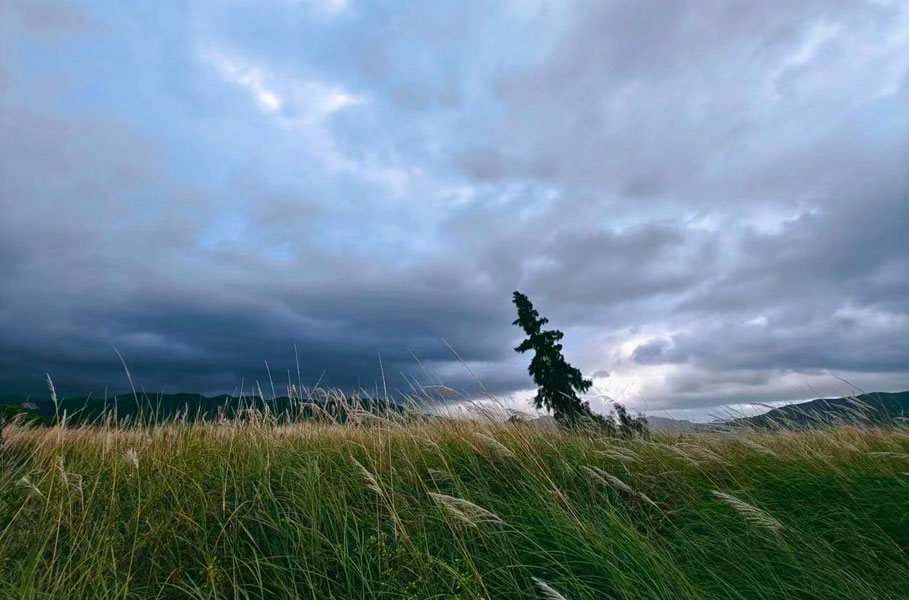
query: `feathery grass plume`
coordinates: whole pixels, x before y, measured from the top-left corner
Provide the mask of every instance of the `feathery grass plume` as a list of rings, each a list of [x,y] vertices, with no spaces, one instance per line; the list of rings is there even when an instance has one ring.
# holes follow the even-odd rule
[[[52,381],[51,377],[48,372],[46,375],[47,379],[47,383],[50,395],[51,400],[55,408],[55,416],[57,416],[59,412],[59,404],[54,385]]]
[[[779,457],[774,451],[762,445],[747,437],[743,436],[738,438],[738,441],[745,446],[761,454],[775,457]]]
[[[610,444],[602,451],[608,452],[612,452],[620,454],[630,458],[636,459],[638,456],[634,451],[627,447],[614,445],[621,443],[627,444],[631,442],[627,440],[616,439],[610,440]]]
[[[57,456],[56,466],[58,473],[62,479],[65,484],[69,483],[68,475],[64,467],[64,461],[62,456]]]
[[[587,472],[591,479],[595,481],[604,485],[608,485],[608,483],[604,477],[598,473],[598,469],[594,467],[585,465],[581,468],[586,472]]]
[[[737,438],[741,444],[753,450],[758,453],[779,458],[779,455],[768,447],[758,443],[748,437],[743,437]]]
[[[139,465],[139,460],[137,452],[134,448],[130,447],[124,454],[124,459],[138,471]]]
[[[355,458],[351,459],[359,469],[366,480],[368,488],[376,493],[383,498],[385,497],[384,491],[374,474],[370,471]]]
[[[693,466],[700,466],[700,463],[694,458],[680,448],[666,444],[661,445],[677,456]]]
[[[837,439],[831,435],[826,441],[837,448],[848,452],[859,453],[863,452],[859,448],[852,444],[844,440]]]
[[[467,500],[444,494],[438,493],[430,492],[428,494],[433,501],[444,510],[457,519],[469,525],[474,526],[481,522],[486,522],[505,523],[502,519],[493,513]]]
[[[56,466],[58,472],[60,476],[66,484],[72,483],[70,479],[81,479],[81,476],[76,473],[66,471],[63,457],[58,455],[57,459]]]
[[[724,492],[713,490],[712,494],[730,506],[743,516],[747,522],[759,526],[764,527],[776,532],[782,529],[782,524],[765,511]]]
[[[870,456],[885,457],[899,458],[897,459],[909,460],[909,454],[905,453],[901,453],[889,451],[883,451],[879,452],[872,452],[866,453]]]
[[[635,457],[619,451],[615,450],[599,450],[595,453],[620,462],[627,463],[631,463],[635,461]]]
[[[663,510],[658,504],[645,494],[642,492],[637,492],[638,497],[645,501],[645,502],[661,512]]]
[[[23,487],[27,488],[38,495],[43,498],[44,495],[38,487],[33,483],[30,480],[27,476],[22,476],[17,482],[17,484]]]
[[[675,455],[693,466],[697,466],[701,465],[697,461],[680,449],[672,445],[663,442],[643,441],[640,442],[654,448],[665,450]]]
[[[728,462],[714,452],[702,446],[688,443],[680,442],[679,446],[684,447],[684,451],[688,456],[702,460],[719,462],[724,464],[728,464]]]
[[[476,432],[475,436],[482,441],[494,451],[501,456],[513,458],[514,456],[513,452],[500,442],[491,436],[480,432]]]
[[[429,468],[428,471],[431,477],[436,478],[443,480],[453,480],[454,478],[450,473],[436,468]]]
[[[645,494],[635,490],[627,484],[618,478],[595,466],[584,466],[583,469],[596,481],[620,491],[637,496],[650,505],[662,512],[660,506]]]
[[[633,494],[634,490],[621,480],[614,476],[595,466],[584,466],[583,469],[596,481],[613,488],[628,493]]]
[[[567,598],[539,578],[533,577],[533,580],[545,597],[549,600],[567,600]]]

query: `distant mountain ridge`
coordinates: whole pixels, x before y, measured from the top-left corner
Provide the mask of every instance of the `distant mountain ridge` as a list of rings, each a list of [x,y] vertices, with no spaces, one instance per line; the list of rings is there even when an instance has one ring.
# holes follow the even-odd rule
[[[817,399],[778,407],[760,415],[731,420],[728,425],[746,425],[762,428],[802,428],[845,423],[875,425],[892,425],[909,422],[909,391],[892,393],[884,392],[866,393],[850,397]]]
[[[392,401],[358,397],[345,399],[327,395],[303,402],[286,396],[274,398],[240,397],[228,395],[205,396],[191,393],[176,393],[149,396],[125,394],[105,399],[97,397],[62,399],[56,409],[62,417],[65,411],[69,423],[97,423],[107,415],[116,414],[119,420],[187,418],[192,419],[233,418],[245,410],[263,411],[278,417],[289,415],[314,417],[320,414],[341,415],[344,411],[342,405],[362,409],[400,411],[401,407]],[[909,423],[909,391],[892,393],[876,392],[847,397],[818,399],[781,406],[760,415],[707,423],[700,423],[657,416],[648,417],[649,425],[654,432],[677,433],[708,431],[733,427],[772,428],[804,428],[840,424],[893,425]],[[47,399],[8,407],[10,414],[23,409],[43,422],[52,420],[56,407]]]
[[[663,433],[682,433],[698,431],[704,429],[709,426],[703,424],[691,422],[693,421],[656,416],[647,416],[648,425],[651,431]]]
[[[909,391],[895,393],[885,392],[864,393],[856,396],[817,399],[801,402],[796,402],[772,409],[760,415],[703,423],[657,416],[647,416],[651,431],[666,433],[679,433],[723,430],[735,427],[768,428],[794,428],[801,429],[826,425],[845,424],[892,425],[909,423]]]

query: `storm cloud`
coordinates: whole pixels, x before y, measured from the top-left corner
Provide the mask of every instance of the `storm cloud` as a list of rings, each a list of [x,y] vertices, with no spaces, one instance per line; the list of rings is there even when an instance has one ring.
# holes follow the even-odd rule
[[[878,391],[909,388],[909,3],[902,1],[733,2],[719,1],[423,3],[405,7],[335,1],[201,2],[177,6],[45,0],[5,3],[0,10],[0,396],[42,395],[46,372],[65,396],[127,386],[114,346],[145,390],[224,392],[267,379],[266,360],[278,387],[299,374],[304,383],[373,389],[384,375],[392,389],[442,381],[471,395],[482,389],[521,399],[531,389],[509,298],[519,288],[562,330],[568,359],[594,376],[596,392],[648,411],[690,410],[848,393],[851,384]]]

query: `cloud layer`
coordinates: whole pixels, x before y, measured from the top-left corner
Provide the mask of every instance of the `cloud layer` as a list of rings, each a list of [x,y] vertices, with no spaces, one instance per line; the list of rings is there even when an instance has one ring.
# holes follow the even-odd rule
[[[475,394],[474,373],[495,393],[524,397],[530,385],[523,359],[511,352],[521,333],[511,326],[510,291],[520,288],[565,335],[568,358],[594,377],[600,392],[646,410],[708,410],[719,405],[768,402],[850,391],[836,376],[873,389],[909,388],[909,68],[909,2],[847,1],[733,3],[720,1],[429,3],[392,9],[359,2],[197,2],[182,8],[32,0],[7,2],[0,11],[0,382],[4,394],[40,393],[46,371],[66,394],[125,387],[115,345],[145,388],[220,392],[267,379],[266,360],[279,383],[296,377],[295,344],[304,382],[373,389],[384,373],[392,389],[438,380]]]

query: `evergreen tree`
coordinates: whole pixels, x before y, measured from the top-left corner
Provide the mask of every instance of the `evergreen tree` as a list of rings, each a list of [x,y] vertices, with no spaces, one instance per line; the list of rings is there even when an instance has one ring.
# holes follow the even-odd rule
[[[588,391],[592,386],[592,381],[584,378],[581,372],[566,361],[561,352],[563,333],[557,330],[544,330],[543,327],[549,320],[540,316],[526,295],[514,291],[513,301],[517,308],[518,318],[512,323],[521,327],[528,336],[515,350],[520,354],[533,349],[534,355],[528,368],[529,373],[538,387],[533,403],[537,409],[545,409],[553,414],[556,420],[573,424],[584,422],[599,428],[611,435],[645,435],[648,430],[646,417],[629,415],[623,405],[616,403],[609,417],[605,417],[592,411],[588,402],[580,400],[579,395]]]
[[[543,327],[549,320],[540,316],[526,295],[514,291],[513,301],[517,308],[518,318],[512,323],[521,327],[528,336],[515,350],[520,354],[533,349],[534,355],[528,368],[529,373],[538,387],[534,402],[536,408],[549,410],[558,421],[575,421],[582,417],[594,418],[587,402],[581,402],[579,395],[589,390],[593,381],[585,379],[580,371],[568,363],[563,356],[560,342],[564,334],[557,330],[544,330]]]

